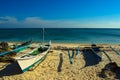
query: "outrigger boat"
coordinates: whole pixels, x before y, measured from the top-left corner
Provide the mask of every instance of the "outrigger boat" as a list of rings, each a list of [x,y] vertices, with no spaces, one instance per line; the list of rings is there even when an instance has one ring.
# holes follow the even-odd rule
[[[28,70],[34,66],[36,64],[42,62],[45,58],[50,48],[51,42],[50,40],[49,44],[43,45],[45,46],[41,45],[39,46],[32,50],[32,51],[25,54],[21,56],[16,58],[16,60],[22,71],[23,72],[27,71]]]
[[[7,51],[0,53],[0,56],[5,56],[3,55],[9,54],[13,52],[17,52],[16,53],[21,51],[29,47],[32,42],[32,40],[25,42],[20,45],[14,46],[12,50],[8,51]]]
[[[20,67],[21,68],[22,72],[24,72],[32,68],[33,67],[37,64],[38,64],[44,60],[50,48],[51,45],[51,41],[48,44],[42,44],[42,45],[40,45],[27,53],[25,53],[25,54],[14,59],[16,59],[17,62]],[[44,39],[43,39],[43,43],[44,43]],[[44,37],[43,37],[44,38]]]

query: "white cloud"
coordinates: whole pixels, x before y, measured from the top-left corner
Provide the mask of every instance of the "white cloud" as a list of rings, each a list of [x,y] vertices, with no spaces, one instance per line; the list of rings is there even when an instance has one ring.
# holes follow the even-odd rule
[[[98,18],[96,18],[92,19],[94,18],[75,20],[45,20],[38,17],[28,17],[21,21],[18,21],[18,19],[14,17],[6,16],[4,17],[0,17],[0,27],[9,28],[13,27],[18,28],[25,28],[23,27],[30,28],[35,28],[33,27],[37,28],[41,27],[45,27],[52,28],[50,27],[59,28],[69,28],[73,27],[80,28],[120,28],[120,20],[118,17],[117,20],[114,18],[102,18],[104,17]]]
[[[0,17],[0,21],[3,22],[11,22],[9,23],[17,22],[17,19],[13,17],[7,16],[3,17]]]

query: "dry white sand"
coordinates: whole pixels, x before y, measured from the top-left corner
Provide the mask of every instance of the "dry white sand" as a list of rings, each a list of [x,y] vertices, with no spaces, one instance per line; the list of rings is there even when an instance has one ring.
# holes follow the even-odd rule
[[[84,67],[85,65],[85,61],[81,51],[78,55],[78,56],[73,58],[73,64],[70,64],[68,55],[67,51],[55,50],[51,50],[54,52],[49,52],[45,60],[41,63],[32,71],[28,71],[24,73],[20,74],[13,75],[9,76],[2,76],[0,79],[1,80],[107,80],[103,78],[100,78],[98,75],[98,74],[105,65],[105,64],[109,63],[108,59],[107,58],[103,53],[102,57],[102,61],[95,65]],[[113,51],[106,51],[108,55],[109,55],[112,60],[113,61],[117,62],[117,63],[120,67],[120,60],[119,62],[120,56],[116,55]],[[76,47],[80,44],[52,44],[52,47],[61,46],[72,47]],[[58,72],[58,67],[60,59],[60,53],[62,53],[63,59],[62,67],[61,68],[61,72]],[[82,45],[84,44],[80,45],[80,46],[84,47],[85,46],[91,46],[89,45]],[[118,45],[113,46],[115,47],[118,46],[117,49],[117,50],[120,49]],[[4,63],[0,63],[0,66],[4,65]],[[109,46],[107,45],[101,45],[107,47]],[[112,78],[110,79],[112,80]]]

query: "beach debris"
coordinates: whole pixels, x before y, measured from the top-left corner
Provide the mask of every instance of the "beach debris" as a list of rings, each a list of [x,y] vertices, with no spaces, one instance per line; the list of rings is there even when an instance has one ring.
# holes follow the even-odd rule
[[[57,50],[68,50],[68,48],[64,46],[55,46],[57,47],[52,47],[52,49]]]
[[[49,50],[48,53],[53,53],[53,50]]]
[[[115,78],[120,79],[120,68],[117,64],[116,62],[112,62],[107,64],[106,64],[104,68],[102,69],[100,73],[100,77],[107,78],[111,78],[111,77],[115,79]]]
[[[61,73],[62,62],[63,64],[63,57],[61,52],[59,56],[60,58],[59,64],[57,69],[59,73],[60,71]]]
[[[3,42],[0,43],[0,48],[4,50],[7,50],[9,46],[8,47],[8,43],[3,41]]]
[[[72,57],[70,55],[70,49],[68,47],[68,57],[69,55],[70,64],[74,63],[72,61]]]
[[[14,62],[14,60],[11,55],[7,55],[0,57],[0,62]]]
[[[66,50],[67,52],[68,48],[69,47],[63,46],[54,46],[56,47],[52,47],[52,49],[57,50]],[[73,50],[73,49],[76,50],[78,49],[78,47],[71,47],[68,49]]]

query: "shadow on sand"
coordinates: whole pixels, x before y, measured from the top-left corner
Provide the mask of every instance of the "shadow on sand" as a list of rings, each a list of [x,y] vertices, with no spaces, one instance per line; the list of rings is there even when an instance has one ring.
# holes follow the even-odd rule
[[[92,46],[91,48],[87,48],[83,49],[83,52],[82,53],[84,57],[85,62],[86,62],[84,67],[89,66],[95,65],[99,63],[101,61],[101,57],[98,57],[101,56],[101,54],[98,55],[100,56],[98,56],[95,54],[97,53],[100,52],[100,51],[99,47]],[[96,53],[93,53],[95,52],[92,51],[93,49]]]
[[[62,62],[63,64],[63,57],[61,52],[60,55],[60,59],[59,64],[57,70],[58,68],[58,72],[61,72]]]
[[[18,62],[13,62],[15,63],[12,63],[8,65],[3,69],[0,71],[0,77],[5,76],[9,76],[18,74],[22,73],[21,69],[20,68],[17,63]]]

